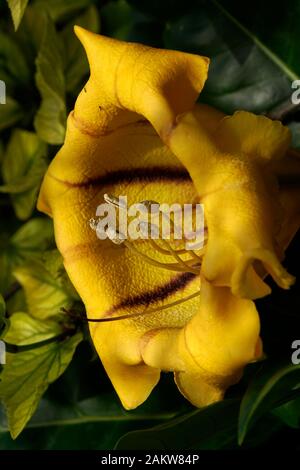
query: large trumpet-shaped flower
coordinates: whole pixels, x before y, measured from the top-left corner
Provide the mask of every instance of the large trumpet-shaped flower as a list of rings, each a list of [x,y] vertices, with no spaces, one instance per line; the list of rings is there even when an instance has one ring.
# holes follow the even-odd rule
[[[198,407],[221,399],[227,387],[239,380],[244,366],[262,355],[262,348],[259,336],[259,318],[253,300],[271,292],[263,277],[269,273],[282,288],[289,288],[294,279],[281,265],[284,250],[299,226],[299,189],[279,188],[278,179],[287,180],[285,172],[289,165],[299,173],[299,157],[289,151],[290,134],[287,128],[264,117],[241,111],[229,116],[205,105],[194,104],[207,78],[209,60],[205,57],[122,42],[93,34],[77,26],[76,33],[86,50],[92,74],[77,100],[74,111],[69,115],[65,142],[48,169],[40,192],[38,208],[53,217],[57,245],[64,258],[65,268],[85,304],[93,341],[106,370],[124,406],[130,410],[144,401],[158,381],[161,370],[174,371],[176,383],[184,395]],[[207,242],[203,250],[189,252],[184,249],[148,240],[115,244],[110,240],[99,240],[88,224],[106,193],[127,196],[129,204],[145,200],[179,204],[200,202],[204,204],[207,233]]]

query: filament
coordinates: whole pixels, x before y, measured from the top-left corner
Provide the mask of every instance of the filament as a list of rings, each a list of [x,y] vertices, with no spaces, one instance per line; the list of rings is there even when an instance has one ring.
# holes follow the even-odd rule
[[[161,253],[161,254],[170,255],[170,250],[160,247],[158,243],[154,240],[150,238],[149,241],[153,248]],[[182,254],[186,254],[191,253],[192,256],[196,256],[198,260],[201,260],[203,258],[199,256],[192,250],[187,250],[184,248],[182,249],[173,249],[178,255]]]
[[[170,252],[182,267],[184,267],[188,269],[191,267],[193,268],[195,266],[190,266],[189,262],[190,262],[194,261],[190,259],[185,261],[181,259],[179,255],[176,252],[166,240],[162,240],[162,241]],[[196,265],[195,267],[197,267]]]
[[[166,263],[158,261],[138,250],[133,244],[128,241],[117,231],[109,227],[107,230],[108,235],[112,242],[118,244],[124,243],[124,245],[151,265],[169,270],[181,272],[190,272],[194,274],[199,274],[199,270],[201,262],[201,257],[192,250],[181,249],[179,250],[171,248],[171,244],[162,238],[160,239],[166,248],[163,248],[150,237],[150,243],[153,248],[162,254],[170,255],[177,261],[174,263]],[[119,209],[127,209],[120,202],[119,198],[105,193],[104,197],[105,201]],[[161,211],[159,203],[152,201],[143,201],[139,204],[143,204],[147,209],[149,213],[153,204],[157,206],[157,212],[161,213],[162,217],[166,218],[166,214]],[[148,222],[140,222],[140,228],[146,227],[147,235],[151,229],[153,225]],[[190,252],[193,259],[183,260],[179,255],[187,254]],[[176,227],[172,219],[168,217],[168,221],[172,224],[173,233]],[[160,235],[160,228],[155,225],[156,229],[158,229]]]
[[[173,307],[182,303],[190,300],[200,295],[200,291],[196,292],[176,301],[172,302],[169,303],[160,307],[155,308],[136,313],[128,314],[112,317],[106,317],[98,319],[94,319],[86,317],[85,321],[92,322],[98,322],[96,323],[104,322],[108,322],[124,320],[131,318],[136,318],[134,317],[142,316],[168,309],[169,308]]]
[[[187,268],[180,263],[179,262],[175,263],[163,263],[156,260],[143,253],[140,251],[127,241],[124,241],[124,245],[131,250],[136,254],[137,254],[150,264],[160,268],[163,268],[169,270],[183,272],[190,272],[195,274],[199,274],[199,269],[194,268],[190,266],[187,266]]]

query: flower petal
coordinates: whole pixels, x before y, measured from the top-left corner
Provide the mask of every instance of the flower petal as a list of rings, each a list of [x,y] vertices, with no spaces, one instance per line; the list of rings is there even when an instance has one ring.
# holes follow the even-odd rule
[[[159,380],[160,376],[160,369],[149,367],[142,362],[139,347],[139,341],[140,335],[138,331],[127,321],[123,321],[121,325],[117,323],[112,323],[96,325],[91,326],[91,333],[94,344],[109,377],[124,407],[129,410],[135,408],[145,401]]]
[[[243,153],[249,156],[253,159],[260,159],[261,162],[267,163],[272,160],[276,160],[282,158],[287,151],[291,143],[291,135],[290,130],[278,121],[273,121],[264,116],[258,116],[246,111],[237,111],[231,116],[225,117],[220,123],[215,135],[219,146],[222,151],[228,153]]]
[[[204,203],[208,232],[208,243],[202,266],[202,274],[208,280],[219,286],[230,286],[234,294],[242,297],[257,298],[268,294],[270,290],[254,271],[253,266],[255,260],[260,261],[280,286],[288,289],[295,279],[285,271],[278,258],[275,247],[275,237],[278,227],[277,213],[279,200],[275,198],[276,188],[272,184],[272,179],[266,174],[258,160],[242,152],[238,143],[239,153],[224,153],[219,149],[217,139],[213,139],[209,131],[200,125],[193,111],[180,116],[166,141],[175,155],[181,160],[188,170],[198,191],[200,201]],[[282,145],[281,150],[286,148],[286,132],[282,131]],[[275,134],[278,124],[268,120],[268,133],[273,124]],[[270,144],[269,150],[276,154],[277,142],[273,146]],[[233,121],[238,121],[238,113]],[[250,151],[250,143],[246,148]],[[239,114],[243,121],[243,114]]]
[[[96,348],[124,406],[131,409],[143,402],[157,382],[161,369],[176,371],[176,380],[183,393],[198,406],[220,398],[227,387],[238,379],[245,364],[257,358],[260,353],[258,314],[252,301],[235,297],[232,292],[241,297],[254,298],[266,295],[270,290],[263,280],[257,261],[285,288],[294,281],[280,265],[277,245],[281,243],[279,217],[277,210],[279,198],[271,171],[276,172],[268,160],[278,158],[287,150],[287,132],[280,126],[245,112],[223,120],[223,114],[206,106],[193,106],[206,80],[209,59],[176,51],[157,50],[141,45],[124,43],[76,28],[76,32],[86,49],[91,69],[91,76],[77,99],[74,111],[69,116],[65,143],[48,169],[40,193],[39,208],[54,218],[56,240],[70,278],[84,302],[89,316],[94,319],[128,313],[147,313],[147,307],[159,307],[199,290],[199,277],[184,273],[179,276],[150,265],[127,249],[107,241],[100,241],[88,225],[105,193],[128,196],[128,204],[147,199],[180,204],[200,201],[204,203],[209,238],[202,268],[203,285],[200,297],[171,309],[113,323],[90,323],[90,329]],[[289,229],[281,238],[287,241],[296,228]],[[166,262],[166,254],[156,253],[158,262]],[[140,241],[140,250],[148,250],[147,242]],[[257,135],[256,141],[248,131],[250,126]],[[289,199],[287,214],[294,213]],[[265,161],[270,167],[270,175],[265,172]]]
[[[237,298],[231,294],[230,289],[223,287],[215,287],[204,281],[201,287],[200,304],[198,313],[181,329],[165,329],[148,332],[142,340],[142,355],[144,362],[152,367],[156,367],[176,372],[175,379],[180,390],[195,406],[203,406],[221,399],[228,387],[239,380],[245,365],[261,356],[261,343],[259,337],[259,318],[254,303],[250,300]]]
[[[112,123],[120,125],[126,120],[134,119],[133,113],[137,113],[147,118],[159,134],[166,134],[174,123],[177,115],[190,109],[193,105],[206,80],[209,61],[207,58],[182,52],[151,48],[139,44],[127,43],[95,34],[76,26],[75,31],[86,51],[91,69],[91,76],[84,90],[80,94],[76,103],[74,115],[85,125],[97,132],[108,128]],[[123,112],[129,110],[132,115]]]

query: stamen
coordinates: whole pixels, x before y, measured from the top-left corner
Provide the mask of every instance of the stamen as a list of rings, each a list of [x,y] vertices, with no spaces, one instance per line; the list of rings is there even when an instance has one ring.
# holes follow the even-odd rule
[[[126,204],[123,203],[125,202],[119,199],[119,198],[112,195],[106,194],[105,193],[103,197],[106,202],[120,209],[127,209],[127,208]]]
[[[96,231],[97,227],[97,221],[93,218],[92,217],[89,221],[90,228],[95,231]]]
[[[145,201],[141,201],[140,204],[144,205],[148,211],[148,212],[151,211],[153,213],[159,213],[160,211],[160,204],[158,202],[151,200],[143,200]]]
[[[143,221],[140,221],[139,224],[139,228],[145,239],[149,239],[149,231],[150,233],[150,240],[152,240],[152,237],[159,237],[160,235],[159,227],[157,227],[157,225],[147,222]]]
[[[114,244],[119,245],[125,242],[125,237],[117,231],[111,227],[109,227],[106,229],[106,233],[108,237]]]
[[[200,295],[200,291],[196,292],[176,301],[170,303],[159,307],[147,310],[143,312],[134,313],[125,315],[122,315],[114,317],[105,317],[100,319],[96,319],[86,318],[86,321],[91,322],[95,322],[99,323],[104,322],[108,322],[124,320],[131,318],[134,318],[140,316],[144,316],[149,314],[158,312],[175,306],[192,299]]]
[[[161,239],[162,242],[167,246],[167,250],[163,249],[155,242],[150,238],[150,244],[155,250],[160,252],[164,254],[172,255],[177,261],[176,266],[181,266],[186,272],[187,268],[191,273],[190,269],[197,268],[199,267],[199,261],[197,258],[197,265],[194,266],[195,262],[192,258],[184,262],[165,240]],[[153,227],[158,228],[149,223],[141,221],[139,224],[140,230],[144,236],[144,237],[148,239],[149,230],[153,230]],[[147,261],[149,262],[150,257],[140,252],[139,253],[147,257]],[[161,263],[161,267],[166,267],[167,263]],[[151,257],[152,262],[154,261],[160,263],[152,258]],[[184,250],[184,253],[187,254],[187,250]],[[198,270],[197,273],[198,275]]]
[[[202,247],[201,252],[202,256],[197,255],[195,251],[193,250],[186,250],[191,253],[191,254],[195,260],[202,261],[202,258],[204,254],[204,252],[203,254],[204,250]]]
[[[180,272],[190,272],[194,274],[199,274],[201,258],[193,250],[179,249],[181,250],[173,249],[169,243],[162,238],[160,240],[166,247],[166,249],[160,247],[158,243],[153,240],[150,235],[150,243],[153,248],[162,254],[173,256],[177,262],[175,263],[166,263],[158,261],[140,251],[120,233],[111,227],[109,227],[105,230],[109,239],[114,243],[118,245],[124,243],[125,246],[144,259],[148,263],[157,267]],[[139,203],[153,213],[161,213],[163,218],[167,216],[160,209],[160,205],[158,202],[150,200],[146,200]],[[120,209],[127,209],[127,205],[119,198],[109,194],[104,194],[104,200],[108,203]],[[148,222],[140,221],[139,225],[141,233],[148,239],[149,229],[151,232],[155,229],[157,234],[160,235],[160,229],[155,225]],[[183,260],[178,254],[186,254],[191,253],[193,259]],[[94,230],[96,226],[96,221],[92,218],[90,221],[90,225]],[[176,227],[173,220],[168,217],[168,221],[172,224],[173,232]]]
[[[159,245],[156,241],[151,238],[149,240],[152,247],[156,250],[162,254],[169,255],[173,255],[173,252],[177,253],[178,255],[183,254],[191,254],[197,261],[202,260],[202,256],[198,256],[194,251],[195,250],[186,250],[185,248],[181,249],[172,249],[172,251],[170,254],[170,247],[169,249],[165,249],[159,246]],[[140,223],[141,228],[144,223],[146,228],[142,230],[145,234],[149,234],[149,227],[151,231],[152,230],[153,224],[148,223],[144,222]],[[163,241],[165,240],[161,239],[159,240]],[[200,250],[203,251],[205,250]]]
[[[192,259],[186,260],[186,261],[181,258],[166,240],[162,240],[162,241],[170,252],[178,262],[180,265],[188,269],[192,267],[192,268],[196,267],[194,268],[200,267],[199,262],[195,266],[194,264],[190,265],[190,262],[193,263],[193,261]],[[199,271],[200,270],[196,271],[199,272]]]
[[[204,249],[202,249],[200,250],[201,254],[201,256],[196,254],[194,250],[187,250],[184,248],[180,249],[174,249],[172,250],[178,254],[178,255],[182,254],[191,254],[194,258],[198,260],[202,260]],[[155,240],[151,239],[150,238],[150,243],[154,249],[160,252],[161,254],[170,255],[170,251],[169,249],[165,249],[159,246],[159,245]]]
[[[159,246],[159,245],[155,240],[149,239],[150,243],[154,249],[161,253],[161,254],[170,255],[170,251]],[[178,254],[186,254],[187,252],[187,250],[183,249],[178,249],[174,250]]]
[[[163,268],[169,270],[183,272],[190,272],[195,274],[199,274],[199,270],[194,269],[188,266],[188,269],[184,267],[179,263],[163,263],[156,260],[141,252],[131,244],[127,240],[126,242],[125,240],[124,245],[131,250],[136,254],[137,254],[150,264],[160,268]]]

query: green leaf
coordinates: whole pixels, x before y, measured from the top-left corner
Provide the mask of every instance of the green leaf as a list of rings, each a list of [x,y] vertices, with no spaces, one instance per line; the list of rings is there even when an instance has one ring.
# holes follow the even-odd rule
[[[290,363],[279,364],[278,361],[264,363],[252,380],[242,400],[239,417],[238,436],[240,445],[244,440],[246,435],[250,427],[256,420],[267,412],[291,400],[300,394],[300,366],[294,365]]]
[[[0,295],[0,338],[1,338],[6,330],[7,324],[6,318],[5,315],[6,309],[5,302],[1,294]]]
[[[56,249],[52,251],[44,253],[40,259],[34,260],[23,264],[14,270],[14,275],[25,291],[27,305],[29,313],[34,317],[45,320],[52,316],[56,315],[60,312],[61,308],[69,308],[77,297],[75,292],[73,298],[70,294],[70,290],[66,289],[66,281],[67,275],[64,269],[62,257]]]
[[[40,183],[46,169],[47,168],[46,157],[47,148],[44,142],[39,139],[36,134],[27,131],[19,130],[15,130],[12,135],[5,154],[2,166],[3,179],[5,184],[0,187],[0,192],[10,193],[12,201],[17,217],[23,220],[28,218],[32,213],[35,206]]]
[[[45,425],[40,425],[26,427],[16,440],[12,440],[7,430],[6,426],[0,426],[0,449],[9,450],[31,450],[35,451],[40,450],[45,451],[50,450],[73,450],[76,452],[79,450],[92,451],[112,449],[116,441],[126,432],[132,429],[136,422],[130,421],[109,419],[106,421],[97,420],[97,414],[94,421],[94,416],[87,420],[77,418],[74,422],[71,420],[59,420],[50,421],[48,427],[48,420],[44,420]],[[151,423],[145,422],[149,425]]]
[[[136,22],[145,20],[145,16],[138,12],[128,4],[127,0],[118,0],[114,2],[108,2],[101,10],[101,18],[103,18],[104,25],[107,30],[109,35],[121,40],[127,40],[131,30],[133,26]]]
[[[64,49],[65,55],[64,59],[66,88],[68,92],[78,93],[79,89],[82,85],[83,79],[87,77],[89,73],[89,67],[86,55],[80,43],[74,33],[74,24],[81,26],[88,30],[96,33],[99,32],[100,26],[100,21],[97,9],[93,6],[91,6],[81,15],[65,27],[61,34],[62,34],[62,41],[64,45]]]
[[[52,21],[49,17],[46,23],[44,35],[36,61],[37,72],[36,73],[36,83],[42,99],[40,107],[34,119],[34,125],[39,137],[46,142],[52,144],[60,144],[64,141],[66,122],[65,82],[63,61],[62,54],[62,44]]]
[[[99,397],[83,400],[76,405],[62,406],[45,398],[41,400],[39,408],[20,436],[14,441],[8,436],[7,427],[4,416],[1,420],[1,407],[0,411],[0,449],[66,450],[91,450],[112,449],[117,441],[123,434],[139,427],[148,426],[170,416],[164,415],[158,416],[150,411],[146,414],[140,412],[133,415],[124,412],[112,393],[102,393]]]
[[[163,422],[172,418],[191,407],[177,391],[172,374],[164,374],[159,384],[146,402],[135,410],[127,411],[123,408],[98,358],[91,359],[94,353],[88,342],[82,342],[79,346],[70,365],[62,376],[49,387],[36,412],[21,435],[16,441],[12,442],[7,435],[7,424],[0,411],[0,448],[53,449],[112,449],[117,441],[124,433]]]
[[[279,56],[271,49],[265,44],[261,41],[259,39],[256,35],[245,26],[233,15],[222,5],[220,1],[216,0],[213,0],[213,2],[218,9],[234,24],[247,36],[253,41],[266,56],[280,68],[281,68],[286,75],[291,79],[289,80],[294,80],[298,78],[298,75],[292,70],[289,67],[285,62],[281,60]]]
[[[41,253],[52,246],[54,244],[53,225],[51,220],[47,218],[34,218],[29,221],[18,229],[0,249],[0,292],[5,292],[12,282],[12,270],[17,266],[29,259],[40,257]]]
[[[287,8],[282,8],[282,4],[278,2],[273,2],[270,8],[270,3],[257,0],[242,5],[241,1],[233,0],[223,0],[222,4],[230,14],[234,16],[239,22],[244,24],[251,33],[264,43],[267,48],[277,55],[277,57],[283,61],[295,77],[300,75],[299,55],[300,53],[300,36],[298,19],[300,14],[300,5],[298,0],[290,0]]]
[[[6,83],[7,93],[10,96],[12,89],[18,86],[30,83],[31,75],[30,71],[25,59],[21,48],[11,37],[4,33],[0,32],[0,75],[1,79]]]
[[[225,400],[204,408],[192,412],[170,421],[168,423],[145,430],[132,432],[122,437],[117,444],[116,450],[148,450],[152,449],[161,450],[217,449],[225,448],[232,446],[236,443],[236,428],[239,406],[239,400]]]
[[[28,3],[28,0],[7,0],[9,7],[11,11],[13,21],[15,29],[16,30],[17,30],[21,21]]]
[[[19,103],[10,97],[8,95],[6,98],[6,104],[4,105],[0,105],[0,131],[1,131],[14,125],[19,121],[21,120],[24,115],[24,111],[21,107]]]
[[[30,423],[28,427],[40,427],[51,426],[55,424],[60,426],[90,423],[92,422],[107,423],[114,421],[134,423],[136,426],[140,422],[147,421],[156,423],[173,417],[175,412],[158,413],[150,410],[146,413],[142,411],[130,412],[126,412],[116,398],[109,393],[103,393],[98,396],[81,400],[75,404],[63,405],[46,399],[42,402],[40,407]]]
[[[49,219],[40,217],[38,218],[34,218],[23,225],[15,233],[11,238],[11,245],[19,254],[23,259],[28,259],[28,257],[32,258],[34,256],[40,256],[40,252],[42,252],[48,248],[53,244],[54,237],[53,232],[53,222]]]
[[[31,79],[30,87],[27,87],[27,96],[21,96],[20,99],[28,104],[28,100],[34,101],[34,107],[32,111],[35,112],[36,104],[37,106],[36,99],[37,95],[35,86],[33,87],[35,69],[36,69],[35,61],[38,54],[45,31],[47,20],[47,14],[42,10],[35,8],[30,1],[26,9],[22,22],[16,33],[14,35],[14,39],[22,50],[24,56],[30,68],[32,74]]]
[[[0,397],[6,409],[10,431],[13,438],[17,437],[35,411],[40,399],[50,384],[56,380],[64,371],[70,362],[77,346],[82,339],[82,335],[79,333],[60,342],[54,342],[44,346],[15,354],[7,354],[7,362],[1,375],[0,392]],[[24,313],[17,313],[12,315],[10,328],[5,337],[6,342],[21,345],[28,345],[48,339],[62,332],[61,325],[55,322],[37,320]]]
[[[34,6],[42,10],[47,12],[55,22],[59,22],[64,21],[71,17],[73,15],[79,13],[79,11],[88,6],[92,4],[92,0],[34,0]]]
[[[283,423],[289,426],[289,427],[296,428],[296,429],[300,427],[300,398],[296,399],[288,402],[277,408],[273,410],[273,414],[277,417],[281,419]]]
[[[23,312],[17,312],[12,315],[10,328],[5,337],[5,342],[21,346],[37,343],[59,335],[62,331],[62,327],[59,322],[55,319],[50,320],[46,322],[41,319],[33,318],[30,314]],[[10,363],[14,360],[16,354],[10,354]],[[36,350],[33,349],[31,352]]]
[[[200,99],[230,114],[239,108],[257,113],[265,112],[291,97],[291,77],[287,72],[287,68],[271,53],[266,53],[266,49],[252,36],[247,33],[244,28],[231,17],[215,2],[199,2],[188,14],[177,20],[167,23],[165,34],[165,47],[177,49],[208,56],[211,60],[208,79]]]
[[[18,130],[14,130],[3,159],[2,170],[4,185],[0,186],[0,192],[15,194],[22,193],[39,184],[43,173],[41,175],[41,169],[45,170],[46,166],[45,158],[47,146],[34,134],[27,131]]]
[[[103,24],[104,34],[114,37],[121,40],[132,42],[140,42],[155,47],[162,47],[162,35],[163,23],[156,21],[153,17],[143,13],[130,5],[126,0],[118,0],[114,2],[108,2],[101,10],[101,17]]]

